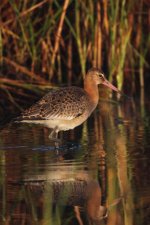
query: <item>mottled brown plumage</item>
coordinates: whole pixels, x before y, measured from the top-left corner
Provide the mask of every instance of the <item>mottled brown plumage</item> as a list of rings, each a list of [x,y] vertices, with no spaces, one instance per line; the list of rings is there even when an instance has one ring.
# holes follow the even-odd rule
[[[19,118],[23,119],[42,120],[56,119],[65,120],[65,119],[70,120],[75,118],[83,114],[87,107],[88,107],[89,97],[85,92],[83,89],[76,87],[72,86],[74,87],[69,87],[61,88],[54,90],[53,90],[47,94],[40,100],[35,104],[28,109],[23,112],[21,117]]]
[[[99,98],[98,85],[103,84],[116,91],[119,92],[119,90],[106,80],[106,79],[99,69],[92,68],[94,69],[89,70],[84,80],[84,89],[75,86],[56,89],[51,91],[47,94],[40,100],[28,109],[23,112],[20,117],[16,119],[23,122],[30,123],[42,124],[48,127],[54,129],[50,136],[51,138],[54,133],[58,133],[58,131],[63,130],[67,130],[72,129],[77,126],[84,122],[91,114],[96,107],[98,103]]]

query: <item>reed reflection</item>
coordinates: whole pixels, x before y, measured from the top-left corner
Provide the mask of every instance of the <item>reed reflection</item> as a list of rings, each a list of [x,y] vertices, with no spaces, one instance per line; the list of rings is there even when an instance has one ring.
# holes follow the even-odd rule
[[[50,143],[48,137],[48,130],[42,128],[37,126],[30,126],[10,127],[2,131],[0,135],[0,182],[1,197],[0,202],[0,211],[1,221],[7,224],[41,224],[45,223],[52,224],[75,224],[98,224],[116,225],[145,224],[146,218],[148,218],[147,208],[149,203],[149,182],[147,178],[149,173],[148,161],[149,151],[149,135],[148,117],[143,119],[134,104],[123,104],[102,100],[99,105],[99,108],[87,122],[82,126],[70,132],[63,133],[63,144],[57,153]],[[135,112],[137,117],[132,118]]]
[[[6,205],[4,219],[12,221],[17,221],[17,223],[27,222],[28,224],[32,224],[31,221],[38,221],[41,223],[53,223],[59,219],[66,216],[69,212],[68,218],[73,221],[77,220],[82,222],[88,224],[92,221],[100,221],[107,217],[107,211],[106,207],[102,203],[102,195],[101,188],[97,179],[95,179],[97,170],[88,171],[86,168],[87,167],[86,163],[73,161],[65,162],[62,157],[58,157],[54,164],[39,164],[31,171],[32,167],[30,163],[30,169],[24,173],[13,174],[18,171],[8,172],[7,181],[7,195],[9,200]],[[12,202],[16,204],[12,206]]]

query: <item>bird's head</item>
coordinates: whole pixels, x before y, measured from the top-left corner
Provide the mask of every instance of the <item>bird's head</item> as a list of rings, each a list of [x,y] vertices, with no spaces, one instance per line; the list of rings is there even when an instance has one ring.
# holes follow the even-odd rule
[[[121,92],[117,89],[119,88],[117,88],[108,81],[105,77],[105,76],[100,70],[96,68],[93,68],[89,70],[87,74],[87,79],[91,80],[91,82],[93,82],[97,85],[102,84],[117,92]]]

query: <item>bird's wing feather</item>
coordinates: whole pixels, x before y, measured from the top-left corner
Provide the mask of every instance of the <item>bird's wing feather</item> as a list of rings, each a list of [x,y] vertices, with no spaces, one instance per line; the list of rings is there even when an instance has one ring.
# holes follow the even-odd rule
[[[52,90],[36,103],[28,109],[24,111],[18,119],[21,120],[37,120],[44,119],[42,120],[51,119],[65,119],[70,120],[77,117],[82,114],[83,114],[86,109],[88,105],[88,97],[86,93],[83,89],[76,87],[70,87],[66,88],[61,88],[56,90]]]

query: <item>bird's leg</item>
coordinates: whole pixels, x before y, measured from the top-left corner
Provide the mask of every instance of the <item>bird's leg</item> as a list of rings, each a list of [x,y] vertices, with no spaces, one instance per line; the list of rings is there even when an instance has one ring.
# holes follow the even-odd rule
[[[59,147],[60,141],[58,138],[58,134],[59,130],[57,126],[52,130],[52,131],[49,136],[49,139],[53,141],[54,141],[55,146],[57,154],[59,154],[58,149],[59,151]]]
[[[49,139],[53,140],[57,140],[58,142],[58,131],[59,131],[57,126],[56,126],[49,135]]]

